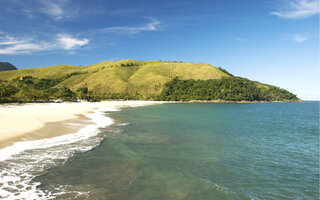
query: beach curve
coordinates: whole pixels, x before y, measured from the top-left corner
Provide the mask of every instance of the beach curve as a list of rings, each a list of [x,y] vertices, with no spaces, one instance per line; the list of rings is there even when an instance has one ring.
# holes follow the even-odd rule
[[[45,173],[47,169],[62,164],[76,153],[85,152],[100,144],[103,138],[99,136],[99,129],[109,126],[114,123],[113,119],[104,115],[105,112],[120,111],[120,107],[134,107],[157,104],[162,102],[138,101],[108,101],[110,102],[92,103],[45,104],[25,105],[19,107],[11,106],[6,108],[7,111],[11,109],[11,114],[19,109],[22,116],[31,115],[29,122],[35,121],[48,110],[55,108],[55,110],[46,114],[53,114],[49,117],[50,122],[60,120],[59,116],[66,114],[63,119],[68,119],[76,117],[80,114],[84,114],[87,118],[91,119],[93,123],[80,128],[77,132],[58,136],[54,136],[38,140],[18,141],[11,145],[4,148],[0,149],[0,198],[7,199],[49,199],[54,198],[55,195],[42,190],[38,188],[40,183],[36,182],[32,182],[33,178]],[[41,120],[42,126],[49,121],[48,120]],[[19,116],[16,119],[20,122],[23,117]],[[30,125],[28,131],[37,126]],[[40,110],[39,113],[34,111]]]
[[[158,104],[164,102],[148,101],[106,101],[102,102],[91,102],[69,103],[41,103],[15,104],[11,104],[1,105],[0,110],[0,119],[1,117],[0,126],[0,142],[10,139],[10,138],[22,136],[45,126],[46,123],[59,122],[67,120],[74,119],[95,109],[101,109],[118,108],[128,106],[140,106]]]

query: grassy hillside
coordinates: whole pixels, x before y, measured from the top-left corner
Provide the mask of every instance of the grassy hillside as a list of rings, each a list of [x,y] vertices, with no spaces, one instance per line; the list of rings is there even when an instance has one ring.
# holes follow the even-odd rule
[[[271,86],[236,77],[221,68],[217,68],[211,65],[203,63],[190,63],[159,61],[149,61],[145,62],[133,60],[124,60],[122,61],[108,61],[86,66],[61,65],[42,68],[27,69],[11,71],[0,72],[0,99],[6,99],[1,101],[17,100],[30,101],[38,99],[67,98],[78,98],[105,99],[116,98],[178,100],[211,99],[234,100],[298,100],[294,95],[284,90]]]
[[[181,63],[161,61],[152,61],[144,62],[133,60],[125,60],[113,62],[109,61],[87,66],[82,66],[62,65],[42,68],[26,69],[12,71],[0,72],[0,79],[3,80],[9,81],[15,78],[26,76],[30,76],[38,78],[46,78],[48,79],[59,78],[67,74],[77,73],[59,84],[69,88],[73,91],[75,91],[79,88],[86,87],[91,91],[97,93],[139,93],[144,98],[151,95],[156,95],[160,94],[165,83],[177,76],[181,79],[199,79],[203,80],[212,79],[217,79],[230,76],[220,70],[208,64],[200,63]]]

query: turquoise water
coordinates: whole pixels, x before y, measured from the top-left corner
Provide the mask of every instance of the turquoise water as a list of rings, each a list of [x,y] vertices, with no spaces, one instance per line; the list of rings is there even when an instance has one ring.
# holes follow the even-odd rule
[[[34,181],[41,182],[40,188],[44,191],[55,193],[56,199],[96,199],[161,200],[166,199],[170,200],[235,199],[319,199],[319,102],[301,103],[232,104],[167,104],[134,108],[127,108],[120,112],[105,113],[117,121],[113,126],[102,129],[100,137],[104,139],[99,146],[87,152],[77,154],[62,165],[48,170],[45,175],[37,177]]]

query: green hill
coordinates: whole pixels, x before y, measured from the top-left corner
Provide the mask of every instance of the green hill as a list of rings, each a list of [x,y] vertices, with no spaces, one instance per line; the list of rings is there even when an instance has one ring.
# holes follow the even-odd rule
[[[2,88],[9,87],[17,89],[9,94],[2,93],[2,98],[17,100],[34,100],[39,99],[62,98],[67,94],[68,98],[114,99],[122,98],[127,99],[144,99],[167,100],[212,100],[222,98],[222,100],[298,100],[295,96],[282,96],[279,88],[247,80],[236,77],[224,70],[205,63],[190,63],[159,61],[149,61],[145,62],[133,60],[125,60],[121,61],[108,61],[86,66],[61,65],[42,68],[24,69],[20,70],[0,72],[0,77]],[[241,85],[248,88],[255,87],[255,93],[264,94],[271,89],[276,90],[273,94],[272,98],[255,95],[253,99],[246,97],[240,93],[246,93],[247,89],[241,89]],[[219,92],[228,93],[225,89],[219,87],[220,82],[223,87],[232,87],[236,84],[240,84],[238,93],[229,88],[231,96],[222,95],[217,95]],[[229,81],[233,82],[237,78],[239,80],[229,86],[222,85]],[[170,86],[179,83],[175,91],[170,91]],[[216,80],[214,87],[208,82]],[[206,84],[199,84],[206,80]],[[199,92],[189,92],[190,90]],[[189,91],[184,93],[180,91]],[[202,88],[200,93],[199,87]],[[211,92],[215,89],[215,93]]]
[[[10,63],[6,62],[0,62],[0,71],[4,71],[17,70],[17,68]]]

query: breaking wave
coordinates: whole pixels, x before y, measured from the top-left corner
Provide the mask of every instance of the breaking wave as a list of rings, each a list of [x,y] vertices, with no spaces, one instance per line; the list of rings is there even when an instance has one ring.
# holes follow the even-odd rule
[[[14,199],[54,199],[56,195],[53,191],[43,191],[38,187],[41,183],[32,181],[37,176],[46,174],[47,170],[53,167],[58,166],[64,163],[76,153],[85,152],[99,145],[103,139],[99,134],[101,129],[114,123],[114,121],[109,117],[105,116],[104,112],[119,111],[118,109],[100,109],[85,115],[95,123],[82,128],[76,133],[39,140],[17,142],[10,146],[4,148],[0,150],[0,199],[5,199],[9,200]],[[79,191],[61,190],[56,192],[60,194],[62,192],[71,192],[76,193]],[[84,196],[89,194],[80,194]]]

